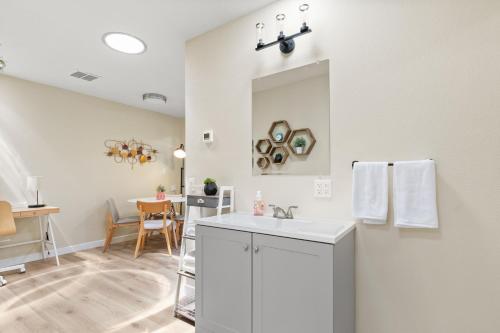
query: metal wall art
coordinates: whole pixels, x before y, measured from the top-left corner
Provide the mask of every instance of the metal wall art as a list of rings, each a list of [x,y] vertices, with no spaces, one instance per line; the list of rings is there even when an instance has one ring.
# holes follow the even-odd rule
[[[128,141],[110,140],[105,140],[104,145],[107,150],[104,155],[113,158],[116,163],[129,163],[133,169],[135,164],[143,165],[151,162],[155,162],[157,159],[158,150],[155,149],[150,145],[134,139]]]

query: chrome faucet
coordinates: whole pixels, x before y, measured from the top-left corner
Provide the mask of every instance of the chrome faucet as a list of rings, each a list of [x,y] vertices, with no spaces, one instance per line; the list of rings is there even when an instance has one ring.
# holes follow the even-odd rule
[[[292,210],[298,208],[298,206],[289,206],[286,212],[282,207],[271,204],[268,206],[271,207],[273,210],[273,216],[274,218],[283,219],[292,219],[294,218]]]

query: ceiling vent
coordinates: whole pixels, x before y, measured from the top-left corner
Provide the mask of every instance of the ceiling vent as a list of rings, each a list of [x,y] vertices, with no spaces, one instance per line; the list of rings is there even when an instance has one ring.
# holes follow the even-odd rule
[[[143,96],[143,101],[144,101],[157,104],[165,104],[167,101],[167,97],[164,95],[157,93],[144,93]]]
[[[92,74],[86,73],[79,71],[73,72],[75,73],[70,74],[70,76],[87,81],[91,81],[95,80],[100,77]]]

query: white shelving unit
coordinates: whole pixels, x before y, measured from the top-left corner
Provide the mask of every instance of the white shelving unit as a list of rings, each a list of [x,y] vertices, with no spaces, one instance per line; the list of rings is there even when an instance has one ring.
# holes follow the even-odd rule
[[[174,308],[174,315],[183,317],[194,322],[195,320],[195,300],[194,291],[195,269],[195,224],[188,219],[192,208],[199,207],[201,217],[203,208],[211,208],[216,209],[217,215],[221,215],[224,209],[229,209],[230,213],[234,211],[234,186],[220,186],[218,195],[212,196],[188,194],[186,202],[186,208],[183,232],[182,234],[178,272],[178,277]],[[181,292],[182,283],[188,284],[190,280],[193,293],[182,295]]]

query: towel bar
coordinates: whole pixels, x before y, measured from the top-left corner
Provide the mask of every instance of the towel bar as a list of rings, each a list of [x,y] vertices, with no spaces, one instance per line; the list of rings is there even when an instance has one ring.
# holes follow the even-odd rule
[[[354,164],[360,161],[356,160],[353,160],[355,161],[352,161],[352,168],[354,168]],[[389,162],[388,165],[389,166],[393,166],[394,164],[393,162]],[[434,159],[430,159],[428,160],[432,160]]]

